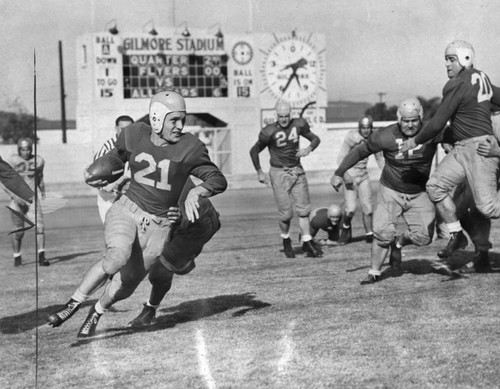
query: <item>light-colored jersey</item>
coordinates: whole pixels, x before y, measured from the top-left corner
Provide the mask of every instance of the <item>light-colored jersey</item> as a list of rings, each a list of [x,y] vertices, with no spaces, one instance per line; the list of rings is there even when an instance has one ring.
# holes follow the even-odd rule
[[[338,156],[337,161],[339,165],[342,161],[351,151],[355,147],[366,142],[366,139],[362,137],[357,129],[353,129],[348,132],[345,137]],[[346,172],[356,181],[361,181],[365,179],[369,178],[368,173],[367,167],[368,161],[368,157],[361,160]],[[376,153],[374,155],[376,159],[379,166],[383,164],[383,157],[382,153]]]
[[[14,169],[26,182],[31,189],[35,192],[35,181],[39,184],[43,181],[43,172],[45,164],[43,157],[33,155],[30,159],[26,160],[17,154],[12,154],[8,161],[9,163]]]

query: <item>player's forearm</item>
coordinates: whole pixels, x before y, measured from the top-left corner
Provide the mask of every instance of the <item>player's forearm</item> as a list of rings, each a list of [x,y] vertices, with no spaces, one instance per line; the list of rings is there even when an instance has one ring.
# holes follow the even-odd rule
[[[348,155],[344,158],[335,172],[334,175],[341,177],[343,177],[346,171],[352,167],[357,163],[371,154],[366,145],[366,143],[361,144],[361,145],[354,147]]]
[[[9,164],[0,158],[0,180],[5,187],[12,192],[24,200],[28,202],[32,202],[34,194],[30,187],[26,183],[22,177],[16,172],[15,172]]]
[[[227,180],[223,174],[217,169],[206,173],[201,176],[196,176],[204,181],[200,186],[207,191],[203,191],[203,197],[210,197],[216,195],[225,191],[228,185]]]
[[[250,156],[254,167],[257,172],[259,172],[261,169],[262,171],[261,167],[259,155],[260,152],[257,144],[250,149]]]
[[[308,147],[310,147],[311,151],[314,151],[319,145],[321,141],[319,137],[317,135],[313,134],[312,137],[308,138],[310,141],[310,143]]]

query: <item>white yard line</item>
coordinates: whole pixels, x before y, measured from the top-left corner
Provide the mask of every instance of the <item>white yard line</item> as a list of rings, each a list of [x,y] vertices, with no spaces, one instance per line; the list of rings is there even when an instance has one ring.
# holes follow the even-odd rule
[[[196,343],[198,354],[199,368],[201,376],[205,379],[208,389],[215,389],[216,385],[211,373],[208,358],[208,356],[202,330],[198,329],[196,333]]]
[[[293,331],[295,326],[295,322],[293,321],[288,324],[287,328],[283,331],[284,333],[280,343],[282,344],[283,353],[278,363],[278,372],[283,375],[286,371],[287,367],[290,362],[294,358],[294,354],[295,344],[293,340]]]

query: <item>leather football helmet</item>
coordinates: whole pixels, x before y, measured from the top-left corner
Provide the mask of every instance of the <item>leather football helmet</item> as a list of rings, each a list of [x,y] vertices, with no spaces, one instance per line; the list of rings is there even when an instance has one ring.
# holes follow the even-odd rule
[[[448,44],[445,50],[445,57],[451,55],[456,55],[461,66],[467,68],[473,68],[474,55],[475,55],[473,47],[469,42],[461,40],[455,40]]]
[[[178,93],[173,91],[163,91],[154,95],[151,99],[149,110],[149,117],[152,129],[155,133],[159,133],[162,131],[165,118],[170,112],[186,112],[186,106],[184,97]]]
[[[420,102],[417,98],[409,98],[402,101],[398,108],[397,113],[398,122],[401,124],[401,119],[406,118],[413,117],[418,115],[423,122],[423,108]]]

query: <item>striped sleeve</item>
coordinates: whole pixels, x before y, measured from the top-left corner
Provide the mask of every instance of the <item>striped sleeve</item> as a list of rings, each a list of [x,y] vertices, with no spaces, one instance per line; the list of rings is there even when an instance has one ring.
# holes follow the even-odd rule
[[[106,154],[115,147],[116,141],[116,136],[107,140],[106,140],[99,150],[94,156],[94,161],[99,158]]]

